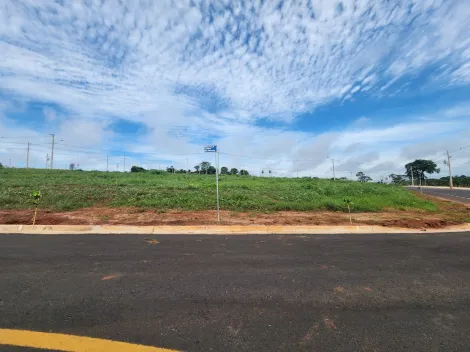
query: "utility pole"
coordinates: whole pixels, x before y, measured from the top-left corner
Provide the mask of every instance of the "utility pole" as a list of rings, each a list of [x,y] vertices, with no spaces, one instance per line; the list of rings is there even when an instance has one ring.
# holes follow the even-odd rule
[[[109,156],[107,156],[107,166],[106,170],[108,173],[109,169]]]
[[[54,134],[51,134],[52,138],[52,145],[51,156],[50,169],[53,169],[53,164],[54,152],[55,136]]]
[[[123,169],[124,173],[126,170],[125,161],[126,163],[126,158],[124,155],[124,171]]]
[[[46,163],[45,167],[47,170],[48,166],[49,159],[49,155],[47,152],[46,157]]]
[[[26,165],[26,169],[30,168],[29,167],[29,156],[30,148],[30,144],[28,141],[27,146],[27,154]]]
[[[335,173],[335,168],[334,159],[330,159],[332,160],[333,172],[333,179],[336,180]]]
[[[449,183],[450,189],[453,189],[452,169],[451,168],[451,159],[452,157],[448,151],[446,152],[447,156],[447,163],[449,170]]]
[[[414,188],[414,182],[413,169],[411,165],[410,167],[411,175],[412,185]]]
[[[220,220],[220,215],[219,196],[219,189],[218,185],[219,177],[219,150],[217,146],[216,149],[216,172],[216,189],[217,207],[217,221],[219,224]]]

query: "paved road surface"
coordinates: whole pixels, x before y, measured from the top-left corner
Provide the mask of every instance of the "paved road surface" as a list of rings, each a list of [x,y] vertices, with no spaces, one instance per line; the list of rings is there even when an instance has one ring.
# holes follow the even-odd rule
[[[149,236],[131,235],[96,235],[58,236],[0,235],[0,328],[21,329],[79,335],[191,351],[468,351],[470,344],[470,233],[455,234],[384,235],[236,236],[153,236],[154,244],[149,243]],[[3,346],[0,350],[17,351],[25,349]]]
[[[457,189],[455,188],[451,190],[450,188],[445,189],[437,188],[427,188],[423,187],[422,189],[422,193],[443,198],[454,201],[457,201],[463,203],[470,204],[470,190],[466,189]],[[409,187],[408,189],[418,192],[421,192],[418,187]]]

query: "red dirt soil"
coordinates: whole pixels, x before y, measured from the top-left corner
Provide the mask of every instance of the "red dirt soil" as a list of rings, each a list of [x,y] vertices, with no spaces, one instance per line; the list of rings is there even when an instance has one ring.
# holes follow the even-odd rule
[[[92,207],[66,212],[55,212],[44,210],[38,211],[36,225],[57,225],[61,224],[74,225],[193,225],[211,225],[216,224],[216,211],[171,211],[165,212],[148,209],[136,208],[120,208]],[[389,211],[378,213],[352,213],[353,224],[375,225],[410,228],[438,228],[461,223],[470,218],[470,210],[465,207],[449,211],[435,214],[415,211]],[[331,212],[287,212],[259,213],[248,213],[225,211],[221,211],[221,225],[349,225],[349,217],[347,213]],[[33,214],[33,210],[0,210],[0,224],[31,224]]]

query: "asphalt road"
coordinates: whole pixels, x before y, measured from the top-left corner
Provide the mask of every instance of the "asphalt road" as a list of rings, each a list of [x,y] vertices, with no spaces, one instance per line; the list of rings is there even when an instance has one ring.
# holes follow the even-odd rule
[[[79,335],[191,351],[469,351],[470,342],[470,233],[452,234],[424,234],[402,235],[214,236],[69,235],[64,236],[0,235],[0,328],[19,329]],[[17,351],[26,349],[0,345],[0,351]]]
[[[466,189],[458,189],[454,188],[454,189],[427,188],[423,187],[421,190],[416,187],[412,188],[407,188],[416,192],[421,192],[428,195],[435,196],[446,199],[463,203],[470,204],[470,190]]]

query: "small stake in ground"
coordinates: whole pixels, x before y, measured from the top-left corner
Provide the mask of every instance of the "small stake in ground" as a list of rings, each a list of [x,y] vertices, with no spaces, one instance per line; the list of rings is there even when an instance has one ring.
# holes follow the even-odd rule
[[[351,201],[350,199],[344,199],[345,204],[346,204],[348,209],[349,215],[350,224],[352,225],[351,211],[350,207]]]
[[[33,204],[35,204],[35,208],[33,220],[33,225],[35,225],[36,218],[37,214],[38,206],[40,202],[41,198],[41,192],[39,191],[33,191],[30,196],[31,196]]]

